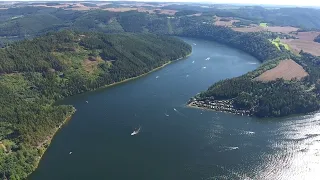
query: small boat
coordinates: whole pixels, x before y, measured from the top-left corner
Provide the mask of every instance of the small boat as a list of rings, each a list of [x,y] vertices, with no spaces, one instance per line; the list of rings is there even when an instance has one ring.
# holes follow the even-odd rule
[[[195,63],[195,61],[192,61],[192,63]]]
[[[206,69],[206,67],[203,67],[203,69]]]
[[[72,153],[72,151],[70,151],[69,154],[70,156]]]
[[[169,117],[169,114],[165,113],[165,116]]]
[[[160,78],[158,77],[160,76],[156,76],[156,79]]]
[[[131,136],[133,136],[139,133],[141,128],[140,126],[139,128],[131,133]]]
[[[88,101],[85,102],[88,103]]]

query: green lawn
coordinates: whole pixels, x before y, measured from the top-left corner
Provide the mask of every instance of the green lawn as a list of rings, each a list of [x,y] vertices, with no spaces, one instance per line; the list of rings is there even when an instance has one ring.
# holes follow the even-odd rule
[[[259,25],[262,27],[267,27],[267,23],[260,23]]]
[[[284,49],[290,50],[290,47],[288,46],[289,45],[281,42],[279,37],[275,38],[277,39],[269,39],[272,43],[273,44],[280,50],[280,45],[284,46],[286,48]]]

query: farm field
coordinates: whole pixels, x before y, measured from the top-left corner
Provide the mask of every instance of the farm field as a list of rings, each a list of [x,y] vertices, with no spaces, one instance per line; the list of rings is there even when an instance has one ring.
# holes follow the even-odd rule
[[[284,60],[279,63],[276,67],[263,73],[259,76],[255,78],[255,80],[260,81],[265,81],[263,82],[275,80],[278,78],[282,78],[285,80],[291,80],[295,78],[299,80],[306,76],[308,76],[308,73],[298,64],[294,61],[290,59],[286,60]]]
[[[299,53],[302,49],[305,52],[318,56],[320,56],[320,43],[315,42],[311,41],[304,40],[298,39],[282,39],[281,42],[289,45],[290,49],[294,51],[295,53]]]

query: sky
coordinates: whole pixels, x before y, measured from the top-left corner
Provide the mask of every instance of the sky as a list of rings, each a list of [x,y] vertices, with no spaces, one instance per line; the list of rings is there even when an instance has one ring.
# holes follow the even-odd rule
[[[320,0],[198,0],[200,1],[194,0],[137,0],[140,1],[158,1],[183,2],[208,2],[215,3],[234,4],[256,4],[275,5],[285,5],[304,6],[320,6]]]
[[[130,1],[134,1],[153,2],[195,2],[199,3],[201,2],[223,4],[246,4],[265,5],[282,5],[301,6],[313,6],[320,7],[320,0],[128,0]],[[32,0],[35,1],[69,1],[67,0]],[[116,0],[99,0],[102,1],[118,1]],[[81,1],[96,1],[94,0],[78,0]],[[1,1],[16,1],[14,0],[0,0]],[[27,1],[25,0],[15,0],[18,1]],[[129,1],[127,0],[117,0],[120,1]],[[72,0],[75,1],[79,1],[77,0]]]

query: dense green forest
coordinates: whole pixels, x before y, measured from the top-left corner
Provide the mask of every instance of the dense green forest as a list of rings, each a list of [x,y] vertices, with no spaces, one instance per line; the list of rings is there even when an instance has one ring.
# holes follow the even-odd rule
[[[6,177],[12,180],[23,179],[34,170],[48,143],[47,141],[68,116],[75,112],[72,106],[53,106],[54,101],[58,99],[98,88],[102,86],[144,74],[168,62],[185,56],[191,52],[191,46],[178,39],[159,35],[145,34],[112,34],[90,33],[79,33],[71,31],[63,31],[58,33],[50,33],[44,36],[31,40],[26,40],[11,44],[4,48],[0,49],[0,108],[0,177]]]
[[[253,115],[260,117],[273,117],[284,116],[292,114],[305,113],[314,111],[320,109],[319,92],[320,88],[319,83],[320,73],[320,58],[319,58],[307,53],[301,52],[300,56],[290,55],[289,57],[298,63],[309,73],[309,76],[300,81],[295,80],[287,81],[280,79],[274,81],[264,82],[253,80],[256,77],[265,71],[276,66],[281,59],[289,58],[285,56],[273,60],[269,60],[256,70],[242,76],[235,78],[223,80],[211,86],[207,91],[203,92],[195,98],[202,100],[213,98],[219,100],[233,99],[233,105],[238,109],[250,110]]]
[[[252,55],[258,59],[264,61],[269,59],[273,59],[281,55],[281,52],[267,39],[256,33],[246,33],[238,32],[234,31],[229,28],[217,26],[208,25],[204,24],[206,25],[190,26],[185,28],[181,35],[183,36],[201,38],[211,40],[231,46],[244,51]]]

